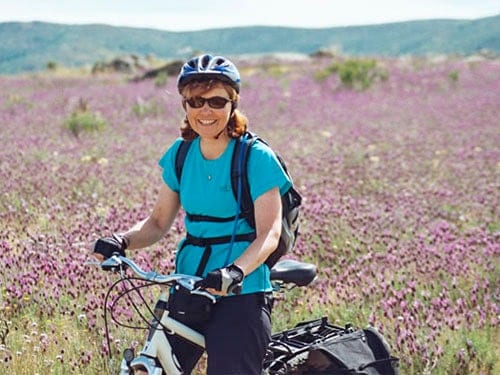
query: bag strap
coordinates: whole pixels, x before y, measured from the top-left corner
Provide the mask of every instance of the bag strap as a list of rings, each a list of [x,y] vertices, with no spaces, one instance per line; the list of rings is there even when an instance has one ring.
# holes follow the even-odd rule
[[[231,176],[232,185],[235,177],[237,181],[236,186],[236,199],[237,205],[234,223],[231,238],[229,251],[227,253],[225,263],[227,265],[232,256],[233,246],[235,241],[238,224],[238,220],[241,214],[242,217],[242,203],[243,181],[243,164],[246,164],[246,160],[247,156],[248,148],[240,147],[235,147],[239,144],[243,145],[246,140],[246,133],[236,142],[233,154],[232,162],[232,169],[234,166],[233,164],[235,161],[235,154],[236,156],[236,168],[234,172],[233,168],[231,171]],[[233,195],[235,191],[233,186]]]
[[[240,216],[246,219],[249,224],[252,228],[255,228],[254,207],[250,192],[250,187],[248,179],[248,168],[247,168],[250,149],[255,141],[256,142],[259,138],[251,132],[247,132],[237,140],[232,156],[231,169],[231,184],[234,197],[238,202],[238,185],[240,177],[241,179],[241,211]]]
[[[180,185],[181,178],[183,167],[187,154],[192,143],[192,141],[183,140],[180,144],[176,154],[175,163],[175,172],[179,185]]]

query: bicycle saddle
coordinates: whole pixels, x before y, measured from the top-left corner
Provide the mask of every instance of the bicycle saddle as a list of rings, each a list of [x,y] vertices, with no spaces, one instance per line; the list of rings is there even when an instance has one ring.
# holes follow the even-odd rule
[[[271,280],[277,281],[281,281],[285,283],[292,283],[298,286],[305,286],[311,283],[316,277],[317,267],[312,264],[289,259],[285,259],[277,262],[272,268],[270,274]]]

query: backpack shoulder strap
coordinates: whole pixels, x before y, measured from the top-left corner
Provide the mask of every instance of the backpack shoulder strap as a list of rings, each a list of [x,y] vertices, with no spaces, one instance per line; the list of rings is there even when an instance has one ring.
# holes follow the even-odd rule
[[[175,163],[175,171],[178,182],[180,184],[183,166],[186,157],[190,147],[193,141],[189,141],[183,140],[180,144],[176,154]]]
[[[248,158],[250,150],[254,142],[259,138],[252,133],[246,132],[243,136],[238,139],[235,145],[232,157],[231,168],[231,183],[233,194],[237,202],[238,199],[238,180],[241,176],[242,197],[241,195],[241,216],[245,218],[253,229],[255,227],[255,223],[253,207],[253,203],[250,192],[250,188],[248,180],[247,171]]]

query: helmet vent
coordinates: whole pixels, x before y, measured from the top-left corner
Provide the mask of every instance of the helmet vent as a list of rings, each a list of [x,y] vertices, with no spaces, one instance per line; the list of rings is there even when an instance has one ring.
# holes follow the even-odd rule
[[[210,55],[207,55],[203,56],[201,63],[201,67],[206,68],[207,68],[208,65],[211,58],[211,56]]]

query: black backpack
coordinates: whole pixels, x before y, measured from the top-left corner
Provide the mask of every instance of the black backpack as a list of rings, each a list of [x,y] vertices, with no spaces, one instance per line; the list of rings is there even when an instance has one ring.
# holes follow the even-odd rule
[[[251,227],[255,229],[254,208],[250,193],[250,188],[247,176],[247,164],[249,152],[253,143],[258,141],[268,145],[263,139],[252,133],[246,132],[243,136],[238,139],[233,152],[231,166],[231,184],[234,197],[238,201],[238,181],[241,176],[241,204],[239,216],[245,218]],[[300,195],[292,185],[288,191],[282,195],[282,230],[277,249],[269,256],[265,263],[270,269],[284,255],[292,249],[295,243],[298,232],[299,225],[298,221],[299,211],[299,207],[302,199]],[[187,154],[192,142],[183,140],[180,145],[176,155],[175,164],[175,170],[177,178],[180,184],[183,165]],[[234,220],[234,217],[227,219],[223,219],[206,216],[197,216],[195,220],[214,221],[223,221]],[[276,156],[285,172],[290,177],[286,165],[281,157],[275,153]]]

